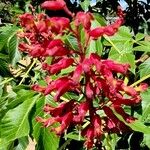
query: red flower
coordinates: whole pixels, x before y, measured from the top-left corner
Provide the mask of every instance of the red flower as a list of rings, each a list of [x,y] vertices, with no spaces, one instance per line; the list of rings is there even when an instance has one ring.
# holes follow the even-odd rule
[[[87,146],[87,149],[89,149],[93,147],[94,141],[94,127],[90,125],[89,125],[82,131],[82,135],[86,137],[86,140],[84,144],[86,148]]]
[[[54,10],[62,10],[66,5],[67,4],[63,1],[65,0],[55,0],[57,1],[52,0],[50,1],[45,1],[45,2],[41,4],[41,6],[43,9]]]
[[[69,54],[69,50],[65,48],[61,40],[57,39],[58,40],[53,40],[49,42],[48,47],[47,45],[45,55],[50,56],[63,56]]]
[[[68,18],[62,17],[53,17],[49,19],[51,27],[51,31],[58,34],[59,33],[60,33],[67,28],[69,28],[70,24],[70,20]]]
[[[93,20],[94,19],[91,13],[87,12],[79,12],[76,14],[75,21],[75,25],[78,26],[81,24],[82,24],[85,29],[88,30],[90,29],[91,25],[91,20]]]
[[[60,126],[52,129],[54,131],[56,131],[54,132],[58,135],[61,135],[64,131],[65,130],[67,129],[72,121],[73,116],[72,112],[68,112],[68,113],[64,115],[64,116],[60,118]]]
[[[73,121],[76,123],[82,123],[87,112],[89,108],[89,102],[87,101],[84,102],[78,105],[77,110],[77,115],[74,115]]]
[[[89,35],[97,39],[99,37],[103,36],[104,32],[104,27],[98,27],[90,31]]]
[[[93,98],[94,93],[93,89],[94,89],[92,85],[92,83],[88,82],[86,86],[86,96],[91,99],[92,98]]]
[[[37,85],[37,84],[34,85],[30,88],[35,91],[44,93],[46,89],[45,87]]]
[[[29,13],[24,13],[26,14],[20,15],[19,19],[20,17],[20,22],[21,26],[25,27],[28,31],[29,30],[35,25],[34,22],[34,16],[33,15]]]
[[[62,95],[68,91],[70,91],[74,86],[74,82],[70,80],[67,81],[59,87],[54,98],[54,100],[58,101]]]
[[[126,74],[127,71],[129,67],[129,64],[121,64],[114,62],[116,61],[110,60],[105,60],[101,62],[103,63],[101,64],[105,65],[105,67],[114,72],[119,73]]]
[[[52,91],[57,90],[68,81],[71,80],[67,77],[63,77],[61,78],[60,78],[49,83],[48,86],[47,86],[44,94],[46,95],[51,93]]]
[[[109,107],[105,106],[104,105],[103,109],[107,117],[105,120],[106,122],[106,128],[105,129],[114,133],[118,133],[128,131],[130,130],[130,128],[122,122],[115,116],[113,112]]]
[[[73,74],[72,80],[76,83],[78,83],[80,80],[83,70],[82,65],[79,64],[76,68]]]
[[[142,83],[137,87],[134,89],[138,92],[142,92],[146,90],[147,90],[148,86],[148,84],[144,83]]]
[[[71,58],[63,58],[56,63],[52,65],[44,64],[42,65],[44,66],[42,66],[44,70],[47,70],[50,74],[54,74],[60,72],[61,70],[66,68],[73,64],[74,60]]]
[[[92,123],[94,128],[94,136],[97,137],[101,137],[102,133],[102,123],[101,119],[99,115],[94,115],[92,119]]]
[[[55,107],[51,106],[52,105],[46,104],[44,107],[44,111],[50,114],[54,117],[60,116],[58,117],[60,117],[64,115],[72,110],[74,105],[74,100],[72,100],[68,102],[64,102],[59,105],[60,106]]]
[[[126,113],[125,112],[123,108],[119,105],[113,105],[112,107],[114,108],[117,113],[121,115],[126,122],[131,123],[135,121],[135,118]]]

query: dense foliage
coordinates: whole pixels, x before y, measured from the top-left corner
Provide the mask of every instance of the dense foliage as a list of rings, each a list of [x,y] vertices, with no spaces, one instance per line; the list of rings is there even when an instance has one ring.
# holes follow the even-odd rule
[[[63,0],[57,0],[55,1],[46,1],[41,4],[41,7],[48,10],[49,17],[38,5],[38,10],[28,4],[27,8],[27,12],[20,16],[18,25],[5,24],[0,29],[0,60],[1,64],[0,69],[0,107],[1,105],[0,114],[1,126],[0,149],[5,150],[14,150],[26,149],[29,143],[29,139],[34,140],[35,148],[40,150],[73,149],[129,149],[134,150],[150,148],[150,130],[149,126],[150,116],[150,105],[149,101],[150,93],[149,85],[150,71],[150,61],[149,57],[150,45],[146,34],[138,33],[134,35],[128,27],[122,25],[125,21],[126,17],[119,6],[117,13],[112,15],[118,15],[117,19],[108,26],[106,20],[97,13],[85,12],[84,11],[76,12],[77,10],[72,13],[69,8]],[[89,7],[88,1],[83,1],[80,7],[87,11]],[[55,17],[61,12],[66,17]],[[41,10],[43,12],[36,13]]]

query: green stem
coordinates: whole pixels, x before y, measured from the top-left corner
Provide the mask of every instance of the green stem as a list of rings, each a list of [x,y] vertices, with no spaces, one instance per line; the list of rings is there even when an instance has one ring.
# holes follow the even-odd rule
[[[59,150],[63,150],[66,149],[66,146],[69,145],[72,139],[68,139],[59,149]]]
[[[31,65],[27,71],[24,75],[22,79],[19,84],[20,86],[30,71],[37,61],[37,59],[34,59],[34,60]]]
[[[141,79],[137,81],[130,85],[132,87],[133,87],[147,79],[150,78],[150,74],[146,76],[141,78]]]
[[[4,84],[13,80],[15,78],[10,78],[6,80],[4,80],[4,81],[0,83],[0,86]]]
[[[107,35],[102,36],[109,42],[120,55],[122,55],[121,51],[116,47],[116,46],[110,39]]]

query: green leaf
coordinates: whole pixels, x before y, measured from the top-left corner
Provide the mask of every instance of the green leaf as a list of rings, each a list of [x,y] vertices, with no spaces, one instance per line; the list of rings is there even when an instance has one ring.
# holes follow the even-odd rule
[[[142,113],[141,120],[145,123],[150,123],[150,89],[148,89],[148,90],[144,92],[141,94],[142,100]]]
[[[17,95],[14,91],[8,92],[10,93],[5,96],[1,98],[0,103],[0,119],[4,117],[4,116],[10,109],[14,109],[16,107],[21,104],[28,99],[32,98],[35,94],[35,92],[27,90],[21,89],[21,90],[17,92]]]
[[[26,136],[28,136],[30,128],[29,126],[28,117],[30,112],[36,101],[39,97],[39,95],[33,96],[35,97],[30,98],[22,103],[22,104],[15,108],[7,112],[6,114],[1,121],[1,143],[0,145],[6,145],[10,142],[16,139]]]
[[[106,26],[106,20],[103,18],[105,17],[103,17],[99,14],[97,13],[92,14],[94,15],[94,20],[92,22],[93,27],[96,27],[101,25],[102,26]],[[98,26],[94,26],[94,24],[96,25]]]
[[[29,143],[28,138],[29,137],[23,137],[18,139],[18,144],[15,148],[14,150],[26,150],[27,147]]]
[[[101,40],[101,38],[96,39],[98,40],[91,40],[91,41],[87,50],[86,53],[87,56],[90,56],[91,53],[97,53],[99,55],[103,54],[102,53],[103,48]]]
[[[148,41],[140,41],[138,42],[139,46],[134,47],[133,50],[135,51],[139,51],[150,52],[150,42]]]
[[[145,134],[144,137],[143,141],[145,145],[147,145],[150,150],[150,134]]]
[[[137,33],[135,37],[135,40],[138,41],[142,40],[145,36],[145,34],[141,33]]]
[[[2,59],[6,61],[9,61],[9,56],[4,54],[0,53],[0,59]]]
[[[139,66],[140,77],[142,78],[143,77],[150,74],[150,58],[149,58]]]
[[[133,129],[135,131],[141,132],[145,134],[150,134],[150,127],[145,126],[141,121],[138,120],[134,121],[134,122],[130,124],[126,124]]]
[[[74,140],[80,141],[84,141],[85,140],[81,135],[79,138],[79,133],[73,132],[67,134],[66,133],[65,138],[75,139]]]
[[[119,115],[116,111],[112,109],[114,114],[115,114],[117,118],[128,126],[135,131],[141,132],[145,134],[150,134],[150,127],[145,126],[140,120],[137,120],[131,123],[127,123],[120,114]]]
[[[40,131],[40,135],[38,141],[37,140],[36,150],[57,150],[59,145],[59,139],[54,133],[50,132],[51,131],[47,128],[42,128],[41,125],[39,129]]]
[[[80,2],[81,7],[84,11],[88,11],[90,4],[90,0],[85,0],[82,2]]]
[[[39,116],[44,118],[45,116],[44,111],[43,113],[43,109],[44,105],[50,101],[52,102],[50,102],[53,106],[56,105],[54,101],[53,102],[53,97],[49,96],[44,97],[43,95],[36,103],[36,111],[35,113],[32,121],[33,125],[33,136],[35,139],[37,143],[36,148],[36,150],[57,150],[57,149],[59,145],[59,137],[57,136],[52,132],[51,133],[49,128],[45,128],[39,123],[35,121],[35,117]]]
[[[1,27],[0,32],[1,30],[0,37],[0,51],[1,51],[3,47],[7,44],[8,40],[12,34],[13,35],[18,29],[18,27],[9,25],[8,25],[4,27]]]
[[[4,77],[12,76],[9,70],[8,64],[5,60],[1,59],[0,60],[0,74],[3,78]]]
[[[133,51],[137,51],[150,52],[150,47],[148,46],[143,45],[141,46],[137,46],[133,48]]]
[[[18,49],[18,38],[16,34],[12,35],[9,39],[7,44],[8,48],[8,52],[11,63],[13,66],[17,64],[16,63],[20,60],[21,56]]]
[[[68,46],[74,50],[78,50],[78,46],[77,39],[74,37],[70,35],[66,35],[68,36],[65,36],[65,42]]]
[[[121,27],[120,27],[118,31],[115,35],[110,37],[110,39],[114,44],[119,43],[124,45],[124,42],[125,44],[128,40],[128,42],[132,40],[132,34],[130,32],[129,28],[128,28],[124,26],[123,26]],[[110,46],[111,44],[107,42],[105,42],[103,43],[107,46]]]

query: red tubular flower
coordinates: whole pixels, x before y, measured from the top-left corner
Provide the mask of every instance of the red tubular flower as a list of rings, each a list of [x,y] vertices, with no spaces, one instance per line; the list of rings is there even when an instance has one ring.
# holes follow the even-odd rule
[[[113,105],[112,107],[114,108],[117,113],[121,115],[126,122],[131,123],[135,121],[135,118],[131,116],[126,113],[125,112],[123,108],[119,105]]]
[[[135,96],[138,95],[137,91],[132,87],[124,85],[125,84],[122,84],[122,88],[125,92],[127,94],[131,96]]]
[[[69,54],[69,50],[65,48],[63,43],[60,39],[57,39],[50,41],[46,48],[46,50],[45,55],[50,56],[63,56]]]
[[[87,149],[91,149],[93,147],[94,141],[94,130],[93,126],[89,125],[82,131],[82,136],[86,137],[86,140],[84,144],[86,148],[87,146]]]
[[[78,26],[81,24],[82,24],[85,29],[88,30],[90,29],[91,25],[91,20],[93,20],[94,19],[91,13],[87,12],[79,12],[76,14],[75,21],[75,25]]]
[[[91,99],[93,98],[94,93],[92,83],[88,82],[86,86],[86,96]]]
[[[40,57],[45,55],[45,49],[39,44],[35,44],[37,45],[32,45],[29,50],[29,54],[33,57]]]
[[[69,50],[62,46],[56,46],[51,49],[47,48],[45,54],[45,55],[50,56],[62,56],[66,55],[70,53]]]
[[[71,58],[62,58],[61,60],[54,64],[53,65],[43,64],[43,69],[46,70],[51,74],[55,74],[61,71],[61,70],[66,68],[73,64],[74,60]]]
[[[102,64],[106,66],[108,68],[110,68],[108,69],[114,72],[119,73],[126,74],[127,71],[129,67],[129,64],[121,64],[117,63],[112,60],[106,60],[102,61]]]
[[[86,73],[90,71],[92,63],[90,59],[87,58],[86,57],[82,63],[82,67],[84,72]]]
[[[148,84],[144,83],[142,83],[137,87],[134,89],[138,92],[142,92],[146,90],[147,90],[148,86]]]
[[[94,38],[97,39],[99,37],[103,36],[104,34],[110,36],[114,35],[118,30],[119,27],[123,24],[124,20],[124,16],[123,12],[119,6],[118,11],[119,20],[118,18],[116,21],[116,22],[108,26],[102,27],[98,27],[90,31],[89,35]]]
[[[59,33],[60,33],[67,28],[69,28],[70,24],[70,20],[68,18],[62,17],[53,17],[49,19],[51,27],[51,31],[58,34]]]
[[[78,83],[83,72],[83,70],[82,65],[79,64],[76,68],[73,74],[72,79],[75,83]]]
[[[63,1],[65,0],[54,0],[56,1],[52,0],[50,1],[45,1],[45,2],[41,4],[41,6],[43,9],[54,10],[54,11],[58,10],[62,10],[66,5],[67,4]]]
[[[20,17],[20,22],[21,26],[25,27],[28,31],[29,30],[34,26],[34,19],[33,15],[29,13],[24,13],[26,14],[20,15],[19,19]]]
[[[42,123],[44,126],[44,127],[48,127],[58,122],[59,120],[59,118],[52,118],[44,119],[40,117],[36,117],[36,119],[37,121]]]
[[[92,37],[96,38],[97,39],[99,37],[103,36],[104,32],[104,27],[98,27],[90,31],[89,35]]]
[[[52,91],[57,90],[68,81],[71,80],[67,77],[64,77],[60,78],[54,81],[50,82],[48,86],[47,86],[44,94],[46,95],[51,93]]]
[[[74,88],[74,84],[73,81],[69,80],[67,81],[59,87],[54,98],[55,101],[58,101],[63,94],[72,89],[73,86]]]
[[[30,88],[35,91],[44,93],[46,89],[45,87],[37,85],[37,84],[34,85]]]
[[[60,118],[61,122],[60,120],[61,125],[58,127],[52,129],[57,135],[61,135],[64,131],[65,130],[69,127],[70,123],[72,122],[73,116],[72,112],[68,112],[68,113],[64,115],[64,116]]]
[[[131,129],[127,126],[116,117],[113,112],[109,107],[105,106],[104,105],[103,109],[105,113],[107,116],[106,121],[105,119],[106,123],[106,130],[116,133],[118,133],[128,131]]]
[[[72,100],[68,102],[64,102],[60,104],[60,105],[56,107],[52,107],[51,105],[47,104],[44,106],[44,111],[50,114],[51,114],[51,116],[55,117],[59,116],[60,117],[64,115],[72,110],[74,105],[74,100]]]
[[[141,102],[141,98],[138,94],[138,96],[134,96],[133,98],[127,99],[124,98],[120,99],[119,98],[114,101],[113,104],[116,105],[122,105],[133,106],[139,104]]]
[[[94,115],[92,119],[93,119],[92,122],[94,129],[94,136],[97,137],[101,137],[102,133],[102,124],[101,119],[99,115]]]
[[[87,112],[89,108],[89,102],[87,101],[84,102],[78,105],[77,115],[74,115],[73,121],[76,123],[82,123]]]

